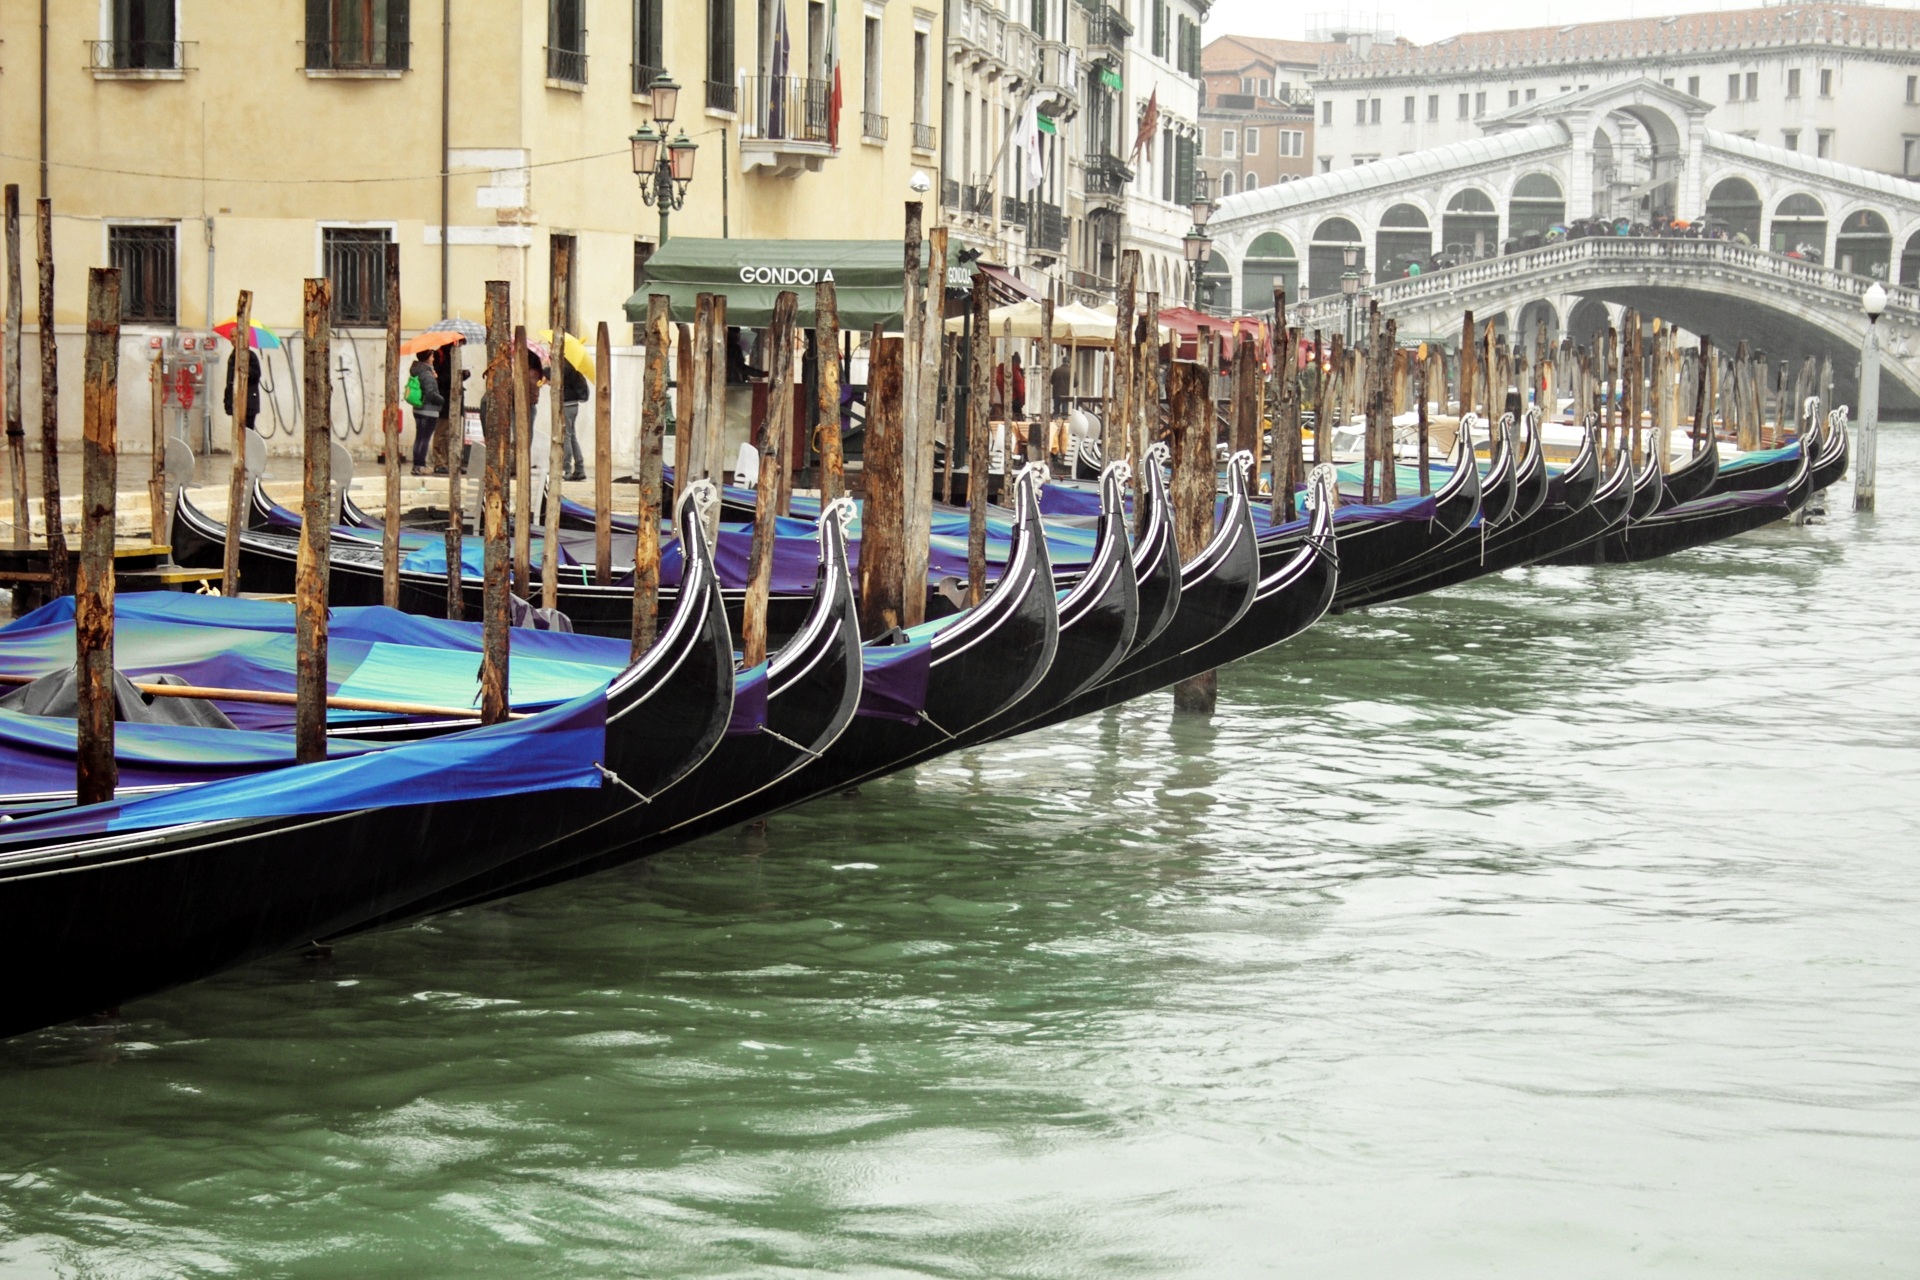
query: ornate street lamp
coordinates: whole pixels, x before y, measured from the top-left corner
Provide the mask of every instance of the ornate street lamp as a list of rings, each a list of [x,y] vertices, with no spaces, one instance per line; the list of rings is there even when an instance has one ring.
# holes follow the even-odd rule
[[[668,142],[665,134],[677,110],[678,84],[664,72],[652,84],[653,121],[643,125],[630,136],[633,172],[638,180],[643,201],[647,206],[658,208],[660,221],[659,245],[667,243],[670,213],[683,207],[693,175],[697,145],[682,130]]]
[[[1879,410],[1880,350],[1878,322],[1888,303],[1888,292],[1877,279],[1868,287],[1862,298],[1862,307],[1868,323],[1862,350],[1859,397],[1860,423],[1858,456],[1854,464],[1855,492],[1854,510],[1872,512],[1875,508],[1875,474],[1877,447],[1877,423]],[[1808,447],[1803,435],[1802,448]]]
[[[1189,270],[1189,292],[1190,304],[1198,308],[1199,304],[1198,280],[1202,266],[1211,256],[1212,239],[1200,225],[1196,225],[1183,239],[1183,247]]]

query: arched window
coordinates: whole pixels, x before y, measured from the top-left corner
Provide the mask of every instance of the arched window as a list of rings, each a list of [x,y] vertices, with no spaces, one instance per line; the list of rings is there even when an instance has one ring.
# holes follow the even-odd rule
[[[1889,279],[1889,268],[1892,262],[1893,242],[1890,228],[1884,216],[1872,210],[1857,210],[1847,215],[1841,224],[1835,241],[1834,264],[1841,270],[1857,275],[1883,280]]]
[[[1491,197],[1477,188],[1470,187],[1458,192],[1448,203],[1442,217],[1441,234],[1441,252],[1456,261],[1468,261],[1490,255],[1497,250],[1499,241],[1499,216]]]
[[[1902,285],[1909,287],[1920,287],[1920,231],[1916,231],[1907,240],[1901,259],[1899,280]]]
[[[1220,196],[1225,197],[1235,195],[1235,173],[1231,171],[1224,171],[1220,176]]]
[[[1705,213],[1711,230],[1718,223],[1729,238],[1741,243],[1759,243],[1760,237],[1762,203],[1757,191],[1751,183],[1740,177],[1729,177],[1715,184],[1706,201]]]
[[[1376,260],[1379,264],[1379,278],[1384,281],[1401,278],[1409,273],[1409,267],[1415,263],[1425,270],[1432,255],[1432,238],[1426,214],[1415,205],[1403,203],[1390,207],[1382,217],[1376,237]]]
[[[1290,300],[1298,300],[1298,262],[1296,252],[1290,241],[1277,232],[1267,232],[1257,237],[1249,247],[1243,260],[1241,306],[1243,310],[1258,311],[1269,305],[1276,282],[1283,285]]]
[[[1348,270],[1360,271],[1366,268],[1366,245],[1357,227],[1351,220],[1341,217],[1325,219],[1314,230],[1309,248],[1309,297],[1320,297],[1340,293],[1341,277]],[[1346,260],[1351,253],[1354,264],[1349,268]]]
[[[1248,171],[1243,175],[1242,186],[1242,192],[1249,192],[1258,188],[1259,184],[1257,175],[1253,171]]]
[[[1816,198],[1804,193],[1796,193],[1783,199],[1777,207],[1769,231],[1769,247],[1776,253],[1801,256],[1816,262],[1826,262],[1827,228],[1824,208]]]
[[[1531,236],[1545,236],[1551,228],[1565,223],[1566,207],[1563,192],[1557,179],[1546,173],[1526,174],[1516,182],[1509,206],[1509,237],[1518,240]]]

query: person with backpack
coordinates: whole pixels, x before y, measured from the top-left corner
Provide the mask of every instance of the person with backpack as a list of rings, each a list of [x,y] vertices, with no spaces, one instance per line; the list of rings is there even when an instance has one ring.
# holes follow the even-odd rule
[[[576,422],[581,405],[590,399],[591,387],[583,373],[564,357],[564,353],[556,353],[562,373],[562,398],[564,429],[563,456],[563,472],[565,480],[580,481],[586,478],[583,453],[577,439]]]
[[[411,475],[426,475],[428,452],[445,405],[445,401],[430,353],[424,351],[415,355],[409,370],[404,399],[412,409],[415,429]]]

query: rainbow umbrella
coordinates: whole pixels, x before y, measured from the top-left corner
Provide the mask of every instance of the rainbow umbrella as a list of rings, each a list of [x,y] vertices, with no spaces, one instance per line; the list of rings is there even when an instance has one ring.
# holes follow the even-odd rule
[[[272,349],[281,347],[281,340],[271,331],[249,321],[249,345],[255,349]],[[231,343],[238,323],[237,315],[214,327],[214,332]]]

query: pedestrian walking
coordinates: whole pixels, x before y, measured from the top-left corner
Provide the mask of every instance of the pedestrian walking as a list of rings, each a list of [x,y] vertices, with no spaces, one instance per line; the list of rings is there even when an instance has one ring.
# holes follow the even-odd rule
[[[234,413],[234,389],[236,370],[235,360],[244,349],[249,365],[248,391],[245,415],[245,425],[248,430],[254,430],[261,404],[261,362],[257,353],[249,346],[236,346],[227,363],[224,408],[230,418]]]
[[[591,387],[584,374],[564,358],[563,352],[556,352],[562,375],[562,399],[564,430],[563,453],[563,472],[565,480],[580,481],[586,478],[583,453],[577,439],[576,422],[580,407],[590,399]]]
[[[413,443],[411,475],[426,475],[429,449],[446,402],[430,354],[423,352],[416,355],[409,368],[405,398],[412,410],[415,434]]]

